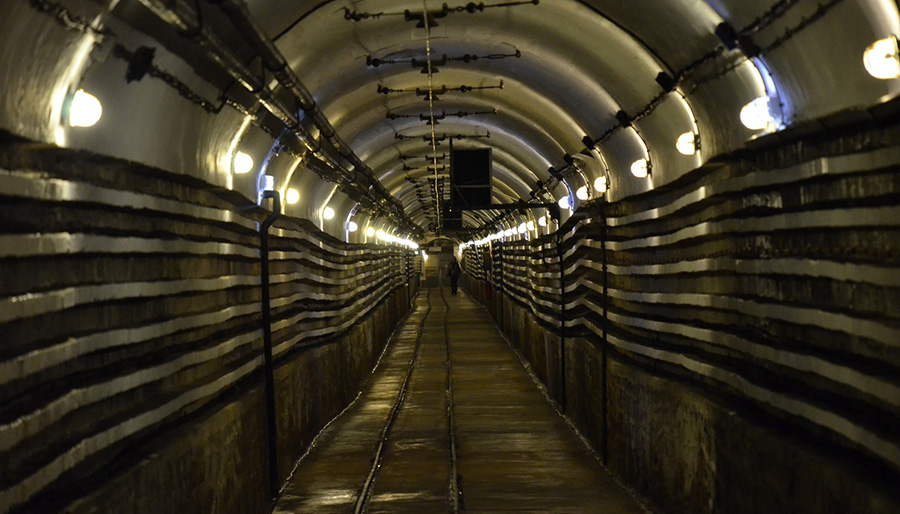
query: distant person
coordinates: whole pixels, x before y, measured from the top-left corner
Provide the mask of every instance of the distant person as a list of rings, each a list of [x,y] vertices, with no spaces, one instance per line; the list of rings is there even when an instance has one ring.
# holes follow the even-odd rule
[[[451,295],[456,295],[457,293],[458,281],[461,274],[461,269],[459,263],[455,257],[451,257],[451,261],[448,265],[447,269],[447,273],[450,279],[451,285]]]

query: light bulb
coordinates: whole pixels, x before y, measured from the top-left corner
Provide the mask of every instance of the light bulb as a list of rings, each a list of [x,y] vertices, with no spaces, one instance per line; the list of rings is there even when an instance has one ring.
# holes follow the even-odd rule
[[[584,201],[588,200],[589,196],[588,194],[588,190],[586,186],[582,186],[576,190],[576,196],[579,200]]]
[[[568,195],[564,196],[558,200],[558,204],[561,209],[569,209],[570,207],[570,198]]]
[[[517,231],[520,234],[525,233],[527,229],[527,227],[526,223],[523,222],[518,226]]]
[[[322,216],[325,220],[329,220],[333,218],[335,214],[334,210],[331,207],[327,206],[323,208],[322,212]]]
[[[696,153],[696,135],[692,132],[685,132],[679,136],[676,142],[676,148],[678,152],[684,155],[692,155]]]
[[[289,188],[286,193],[286,202],[289,204],[296,204],[299,200],[300,196],[298,191],[293,188]]]
[[[534,231],[535,229],[535,222],[532,220],[531,220],[527,222],[526,227],[528,231]]]
[[[365,232],[366,236],[371,238],[371,237],[375,236],[376,232],[374,228],[372,227],[368,227]]]
[[[352,221],[349,221],[347,225],[347,231],[350,232],[354,232],[358,230],[358,224]]]
[[[97,98],[83,90],[80,89],[74,93],[69,110],[69,125],[73,127],[90,127],[97,123],[102,115],[102,106]]]
[[[607,180],[606,176],[601,176],[596,179],[595,180],[593,185],[596,192],[602,194],[606,192],[608,188]]]
[[[900,77],[900,49],[898,49],[898,38],[895,36],[891,36],[877,41],[865,49],[863,58],[865,67],[869,74],[878,79],[892,79]]]
[[[770,99],[767,97],[759,97],[750,102],[743,107],[740,113],[740,118],[743,125],[751,130],[760,130],[765,128],[774,121],[769,104]]]
[[[243,152],[238,151],[235,155],[233,159],[233,167],[234,173],[239,174],[244,174],[250,172],[254,164],[253,160],[251,156]]]
[[[542,227],[548,226],[547,225],[547,219],[545,216],[541,216],[543,217],[538,218],[538,225]]]
[[[646,158],[642,158],[637,160],[632,163],[631,167],[631,171],[634,176],[639,178],[643,178],[648,176],[649,172],[649,162]]]

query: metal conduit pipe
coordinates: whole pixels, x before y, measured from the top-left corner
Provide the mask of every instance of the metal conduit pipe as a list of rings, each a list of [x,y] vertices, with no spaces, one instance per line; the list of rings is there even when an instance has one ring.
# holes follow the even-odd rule
[[[173,26],[189,39],[205,50],[208,56],[242,86],[255,95],[267,111],[284,123],[297,138],[310,152],[326,162],[330,160],[322,151],[321,146],[311,134],[299,125],[299,121],[293,113],[276,99],[272,91],[241,62],[224,49],[228,46],[199,23],[196,13],[181,2],[171,2],[171,6],[161,0],[138,0],[163,21]]]
[[[206,51],[209,57],[231,76],[257,97],[264,108],[284,124],[292,135],[317,158],[328,166],[327,178],[343,184],[347,183],[359,195],[350,195],[355,201],[369,196],[376,205],[392,205],[387,214],[402,226],[413,229],[418,227],[403,213],[402,207],[379,182],[372,171],[341,141],[331,145],[337,153],[351,161],[367,180],[368,184],[359,184],[358,174],[346,169],[325,152],[321,144],[301,126],[295,114],[276,99],[272,90],[226,50],[227,46],[200,23],[197,12],[181,1],[165,2],[161,0],[140,0],[147,8],[163,21],[171,25]],[[249,17],[249,13],[242,4],[230,2],[231,10],[223,8],[250,43],[283,86],[287,88],[302,107],[306,107],[322,133],[331,144],[336,136],[332,127],[317,108],[308,90],[300,83],[272,42],[266,38]],[[325,170],[319,168],[320,175]]]
[[[296,75],[274,43],[253,19],[249,10],[243,0],[206,0],[216,5],[228,16],[234,26],[243,36],[248,45],[257,53],[266,68],[274,75],[278,82],[296,98],[301,108],[335,150],[352,164],[355,171],[362,173],[376,192],[391,204],[399,217],[410,226],[415,226],[403,213],[402,206],[379,181],[370,167],[366,165],[340,137],[317,105],[312,95]]]
[[[368,196],[374,206],[385,203],[368,189],[372,186],[358,183],[356,174],[344,168],[329,155],[322,146],[307,130],[302,127],[293,112],[276,99],[272,90],[230,53],[226,51],[227,46],[214,34],[200,24],[197,13],[182,2],[176,1],[170,5],[162,0],[140,0],[142,4],[163,21],[177,29],[186,37],[204,49],[209,57],[233,78],[254,95],[266,110],[282,122],[294,138],[325,166],[316,166],[316,171],[328,179],[347,184],[352,198],[358,202]],[[366,177],[371,185],[381,186],[370,170],[366,168]],[[399,218],[400,223],[414,224],[395,210],[392,217]],[[309,92],[302,88],[292,88],[292,93],[302,92],[310,99]],[[383,186],[375,188],[383,197],[386,192]],[[325,132],[334,132],[332,126],[328,125]],[[361,162],[354,154],[352,161]],[[340,149],[334,148],[341,155]]]

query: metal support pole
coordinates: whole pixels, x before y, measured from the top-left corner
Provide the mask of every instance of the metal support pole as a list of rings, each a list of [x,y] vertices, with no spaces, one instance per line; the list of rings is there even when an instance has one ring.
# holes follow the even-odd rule
[[[601,379],[602,423],[602,438],[601,442],[602,460],[604,465],[608,465],[608,393],[607,388],[608,344],[607,337],[608,315],[608,278],[607,255],[607,222],[605,212],[602,212],[601,243],[602,275],[602,288],[603,302],[602,313],[603,317],[602,324],[601,359]]]
[[[279,216],[281,211],[279,194],[274,191],[264,191],[263,198],[273,198],[273,212],[265,219],[260,228],[260,248],[262,299],[262,325],[264,340],[264,359],[265,387],[268,440],[270,486],[270,495],[273,499],[278,493],[280,483],[278,476],[277,453],[277,438],[274,378],[271,326],[268,231],[270,227]]]
[[[560,364],[560,408],[564,414],[566,411],[566,367],[565,363],[566,355],[565,347],[566,341],[566,308],[565,285],[565,274],[563,254],[563,240],[561,226],[556,232],[556,242],[559,270],[560,304],[560,349],[559,354]]]

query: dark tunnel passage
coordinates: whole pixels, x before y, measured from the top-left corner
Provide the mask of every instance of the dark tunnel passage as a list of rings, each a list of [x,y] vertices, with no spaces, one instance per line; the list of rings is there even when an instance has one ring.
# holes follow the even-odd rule
[[[304,497],[338,512],[524,511],[703,513],[900,513],[900,6],[896,0],[583,0],[461,2],[354,0],[0,0],[0,513],[300,512]],[[391,483],[408,485],[437,475],[450,477],[425,496],[380,494]],[[328,456],[332,471],[365,470],[335,494],[339,476],[306,470]],[[446,274],[451,257],[461,262],[460,295],[450,295]],[[407,455],[405,476],[393,475],[397,448],[442,450]],[[360,446],[359,462],[326,447],[328,439]]]

